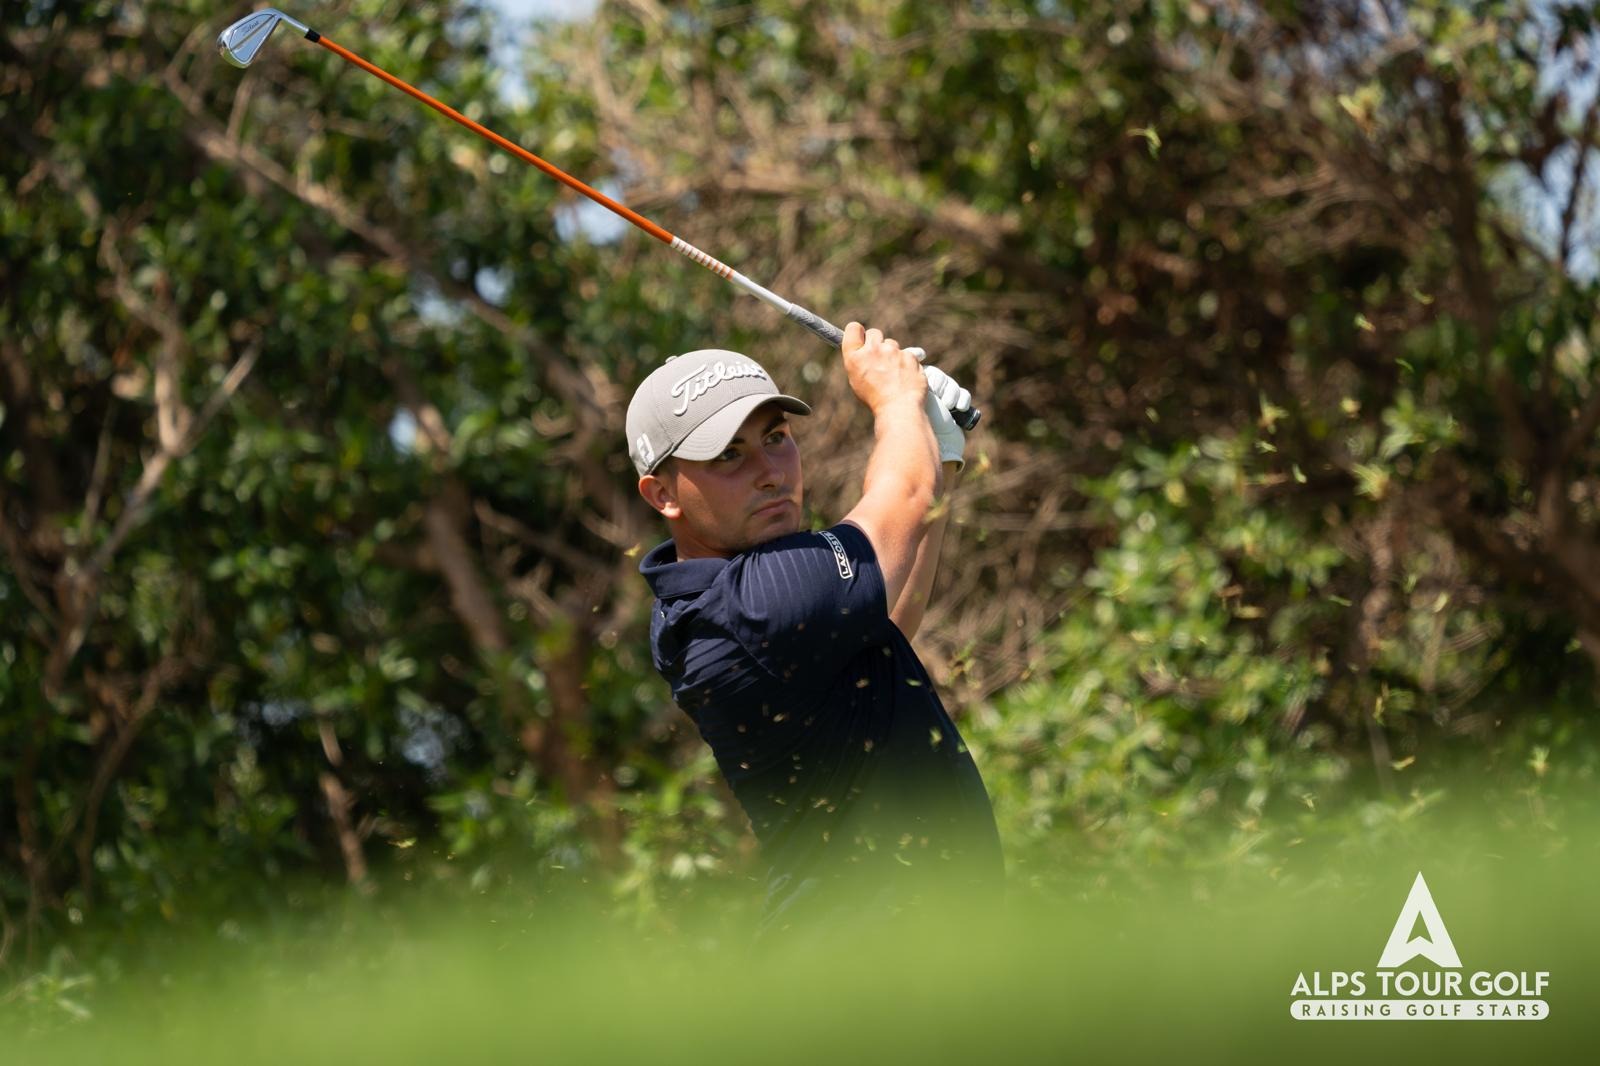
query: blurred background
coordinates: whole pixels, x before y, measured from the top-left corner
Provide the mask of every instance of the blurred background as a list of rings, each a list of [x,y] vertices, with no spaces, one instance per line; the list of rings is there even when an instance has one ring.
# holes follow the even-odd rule
[[[858,319],[927,349],[983,406],[920,649],[990,786],[1017,891],[1080,900],[1157,879],[1359,877],[1348,860],[1440,807],[1553,844],[1567,839],[1560,795],[1594,785],[1600,621],[1600,95],[1600,6],[1591,2],[1014,0],[946,6],[895,0],[410,3],[347,0],[285,10],[834,322]],[[80,1016],[178,930],[216,937],[331,906],[377,909],[417,891],[465,908],[478,893],[577,893],[637,931],[671,930],[675,903],[718,886],[752,907],[762,869],[742,815],[650,664],[640,555],[666,534],[637,496],[620,429],[630,389],[668,354],[712,345],[748,351],[817,411],[798,428],[813,521],[836,521],[858,493],[872,430],[833,353],[780,317],[520,163],[285,29],[247,72],[221,62],[213,40],[246,4],[24,1],[0,8],[0,999],[47,1018]]]

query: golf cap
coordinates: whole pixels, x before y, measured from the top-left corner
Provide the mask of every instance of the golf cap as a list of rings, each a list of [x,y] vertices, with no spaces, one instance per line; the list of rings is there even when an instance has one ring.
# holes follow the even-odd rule
[[[791,414],[810,415],[810,407],[796,398],[780,393],[770,376],[757,362],[741,353],[719,349],[701,349],[670,358],[638,386],[627,409],[626,428],[629,455],[641,477],[652,472],[669,455],[691,460],[712,459],[722,453],[752,411],[770,401]]]

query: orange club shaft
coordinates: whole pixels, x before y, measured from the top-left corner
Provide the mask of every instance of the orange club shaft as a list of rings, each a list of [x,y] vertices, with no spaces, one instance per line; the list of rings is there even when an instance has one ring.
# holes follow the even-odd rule
[[[673,235],[655,223],[515,143],[455,110],[437,99],[371,63],[360,56],[315,31],[310,31],[305,35],[311,40],[493,143],[577,192],[602,205],[668,245],[673,244]]]

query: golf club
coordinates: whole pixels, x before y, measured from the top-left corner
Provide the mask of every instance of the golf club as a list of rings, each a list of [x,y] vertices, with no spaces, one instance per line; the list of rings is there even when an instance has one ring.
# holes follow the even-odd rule
[[[279,23],[286,23],[310,40],[423,103],[621,217],[717,275],[771,305],[836,347],[842,343],[843,333],[837,326],[811,311],[780,296],[637,213],[530,152],[352,52],[277,9],[267,8],[242,18],[225,29],[217,38],[220,55],[238,68],[248,67],[256,58]],[[976,407],[953,412],[954,419],[965,431],[974,428],[982,415]],[[920,356],[919,349],[907,349]]]

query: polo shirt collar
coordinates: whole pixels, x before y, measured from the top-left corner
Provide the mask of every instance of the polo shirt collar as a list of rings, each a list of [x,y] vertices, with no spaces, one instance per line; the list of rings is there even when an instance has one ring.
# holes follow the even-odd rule
[[[696,594],[709,588],[729,562],[725,559],[715,558],[677,559],[675,540],[669,539],[647,553],[641,562],[639,569],[658,599],[662,600]]]

